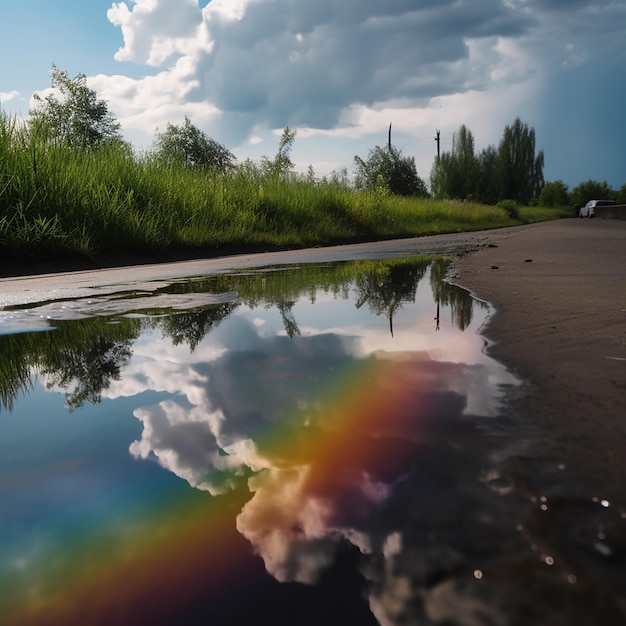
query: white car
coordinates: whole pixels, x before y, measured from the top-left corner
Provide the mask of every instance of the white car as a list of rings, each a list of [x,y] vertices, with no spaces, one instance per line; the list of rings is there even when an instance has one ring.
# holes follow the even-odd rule
[[[601,206],[608,206],[616,204],[614,200],[590,200],[584,207],[580,208],[579,213],[579,217],[590,217],[590,218],[595,216],[595,208]]]

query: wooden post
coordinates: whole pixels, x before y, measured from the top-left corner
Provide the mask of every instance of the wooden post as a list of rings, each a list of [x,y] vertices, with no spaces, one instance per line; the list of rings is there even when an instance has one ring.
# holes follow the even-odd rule
[[[437,144],[437,156],[439,159],[440,155],[440,130],[438,129],[436,129],[436,135],[435,140]]]
[[[391,150],[391,128],[392,124],[390,123],[389,127],[388,136],[388,149]]]

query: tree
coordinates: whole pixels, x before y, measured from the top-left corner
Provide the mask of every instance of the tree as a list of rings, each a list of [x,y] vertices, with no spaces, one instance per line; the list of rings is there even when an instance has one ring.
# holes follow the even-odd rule
[[[235,157],[227,148],[210,138],[193,124],[186,115],[183,124],[179,126],[168,123],[163,133],[157,133],[153,145],[153,150],[157,159],[169,164],[210,169],[220,172],[225,172],[234,166]]]
[[[477,167],[478,171],[476,184],[475,199],[479,202],[492,205],[498,204],[499,196],[498,167],[498,152],[494,145],[490,145],[479,152],[477,159],[478,163]]]
[[[271,159],[264,155],[261,160],[261,166],[262,170],[265,174],[270,176],[285,177],[289,175],[293,169],[294,165],[290,157],[297,130],[291,129],[287,126],[283,130],[276,155]]]
[[[606,181],[600,182],[593,180],[588,180],[577,185],[571,192],[571,202],[574,207],[579,208],[584,206],[589,200],[596,199],[606,199],[613,200],[617,199],[617,195],[608,184]]]
[[[436,157],[430,175],[430,185],[431,191],[435,197],[439,199],[444,198],[451,198],[450,191],[456,186],[455,175],[455,164],[451,152],[444,152]]]
[[[437,157],[431,171],[431,189],[434,195],[441,198],[454,198],[465,199],[475,196],[479,167],[479,163],[474,151],[474,138],[471,132],[464,124],[453,135],[452,150]]]
[[[458,182],[457,196],[464,199],[471,196],[475,193],[478,170],[478,162],[474,150],[474,137],[470,130],[463,124],[453,136],[453,140],[452,153],[456,162]]]
[[[514,200],[520,204],[527,205],[531,199],[538,196],[544,184],[543,170],[544,160],[544,155],[542,150],[535,157],[535,131],[517,118],[512,126],[505,127],[504,133],[498,149],[498,161],[499,199],[507,199]]]
[[[34,94],[35,106],[29,113],[29,128],[31,132],[44,137],[48,141],[57,142],[75,148],[85,149],[98,147],[107,143],[122,141],[120,125],[109,111],[107,101],[97,98],[96,92],[88,87],[86,76],[82,73],[71,79],[66,72],[53,65],[51,71],[51,81],[54,92],[43,98],[38,94]]]
[[[551,182],[547,182],[542,189],[539,195],[539,205],[545,207],[558,207],[569,206],[570,202],[570,195],[568,191],[568,186],[560,180]]]
[[[392,145],[388,145],[384,148],[377,146],[369,152],[367,160],[364,160],[358,156],[354,157],[356,171],[355,182],[357,188],[372,191],[378,188],[383,187],[393,194],[405,196],[429,196],[425,183],[418,175],[413,157],[406,157],[396,148]]]

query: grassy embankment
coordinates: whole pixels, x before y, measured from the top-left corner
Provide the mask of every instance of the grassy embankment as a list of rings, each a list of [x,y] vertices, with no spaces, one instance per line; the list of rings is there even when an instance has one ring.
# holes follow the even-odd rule
[[[566,210],[521,207],[514,210],[477,204],[394,197],[382,192],[358,193],[343,183],[280,179],[264,175],[260,167],[247,162],[226,175],[213,175],[203,171],[159,164],[120,148],[83,152],[32,141],[15,122],[0,114],[0,259],[15,262],[48,258],[96,258],[102,254],[133,252],[156,254],[170,252],[204,254],[226,253],[230,250],[252,250],[309,246],[494,228],[567,216]]]

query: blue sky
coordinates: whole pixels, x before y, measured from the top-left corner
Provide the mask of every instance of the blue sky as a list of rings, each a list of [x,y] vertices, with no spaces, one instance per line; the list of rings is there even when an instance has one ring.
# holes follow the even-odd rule
[[[626,86],[626,3],[621,0],[338,0],[147,0],[116,2],[108,0],[22,0],[4,5],[0,14],[0,53],[5,62],[0,73],[0,107],[10,114],[27,115],[33,92],[50,87],[49,69],[53,63],[73,76],[82,72],[122,125],[125,135],[139,150],[150,146],[156,130],[183,121],[185,114],[208,135],[227,146],[240,160],[275,154],[282,128],[289,126],[298,130],[292,157],[301,172],[311,163],[319,176],[345,167],[352,175],[354,154],[366,157],[369,149],[386,142],[388,125],[392,123],[392,140],[406,155],[415,157],[418,173],[427,181],[436,151],[435,132],[441,130],[441,149],[450,150],[453,133],[464,123],[473,133],[477,150],[499,142],[505,126],[519,117],[536,131],[537,149],[544,149],[546,180],[563,180],[570,188],[587,179],[606,181],[616,189],[626,183],[626,124],[623,108]]]

